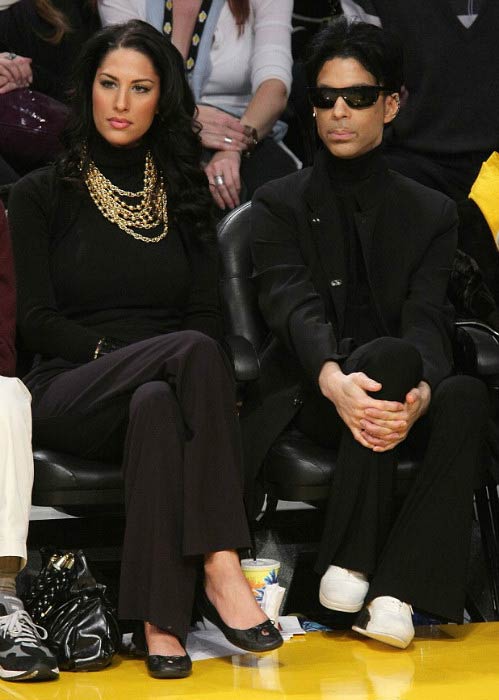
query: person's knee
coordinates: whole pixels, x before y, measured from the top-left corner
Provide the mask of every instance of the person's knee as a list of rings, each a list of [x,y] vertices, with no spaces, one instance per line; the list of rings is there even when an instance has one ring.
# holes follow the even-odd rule
[[[182,331],[184,339],[185,339],[191,352],[208,353],[208,354],[219,353],[219,347],[217,342],[212,338],[201,332],[192,330],[188,330],[186,331]]]
[[[412,345],[402,339],[391,337],[382,337],[374,340],[368,344],[368,351],[364,361],[366,366],[378,367],[382,370],[389,370],[401,366],[408,366],[422,370],[422,361],[419,351]]]
[[[208,372],[226,372],[228,365],[228,361],[216,340],[200,332],[194,331],[184,331],[187,344],[186,363],[196,370],[202,370],[203,376]]]
[[[167,382],[161,381],[152,381],[143,384],[136,389],[133,394],[130,403],[130,417],[136,417],[140,414],[145,413],[152,416],[159,416],[163,419],[166,417],[176,417],[178,410],[177,402],[173,388]]]
[[[383,385],[383,398],[395,398],[402,392],[407,392],[421,381],[423,369],[421,355],[416,348],[402,339],[390,337],[382,337],[368,343],[355,350],[347,361],[346,365],[348,372],[362,371],[370,377]]]

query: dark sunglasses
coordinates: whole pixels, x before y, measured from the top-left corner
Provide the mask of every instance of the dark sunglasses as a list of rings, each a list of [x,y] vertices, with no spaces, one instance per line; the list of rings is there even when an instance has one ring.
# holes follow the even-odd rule
[[[314,107],[324,109],[329,109],[333,108],[338,97],[342,97],[346,104],[353,109],[364,109],[372,106],[376,103],[381,92],[390,92],[385,87],[377,85],[360,85],[341,88],[323,87],[308,87],[308,93],[310,101]]]

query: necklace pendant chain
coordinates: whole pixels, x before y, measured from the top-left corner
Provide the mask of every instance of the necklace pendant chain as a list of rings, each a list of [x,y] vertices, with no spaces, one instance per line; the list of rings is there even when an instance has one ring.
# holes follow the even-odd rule
[[[143,189],[137,192],[128,191],[119,188],[103,175],[92,160],[89,163],[84,179],[91,198],[101,213],[106,219],[137,240],[147,243],[156,243],[164,239],[168,232],[167,195],[163,177],[158,174],[151,152],[147,151],[144,170]],[[163,222],[163,231],[155,237],[144,236],[136,230],[147,230],[156,228]]]

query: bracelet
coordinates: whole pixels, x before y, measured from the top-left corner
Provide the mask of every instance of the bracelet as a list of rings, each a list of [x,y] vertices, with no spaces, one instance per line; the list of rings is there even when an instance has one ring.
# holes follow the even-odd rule
[[[248,158],[251,156],[259,142],[258,137],[258,133],[256,128],[249,126],[251,125],[246,125],[251,131],[250,137],[251,135],[252,140],[244,152],[244,156]]]

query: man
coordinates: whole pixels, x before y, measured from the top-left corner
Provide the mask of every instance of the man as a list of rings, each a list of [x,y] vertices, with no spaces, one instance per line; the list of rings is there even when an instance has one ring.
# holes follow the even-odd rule
[[[331,609],[359,613],[354,630],[402,649],[414,638],[410,605],[443,619],[462,620],[467,554],[471,524],[473,477],[488,411],[485,387],[472,377],[452,376],[452,312],[446,300],[446,290],[456,246],[456,206],[447,197],[387,169],[381,150],[383,128],[397,117],[402,79],[400,46],[381,28],[340,18],[315,37],[307,64],[310,97],[322,146],[312,168],[263,186],[252,203],[253,255],[261,309],[273,336],[261,356],[261,381],[242,409],[242,425],[249,482],[258,472],[268,447],[289,422],[319,444],[339,448],[316,569],[322,576],[319,594],[322,604]],[[397,462],[396,447],[405,441],[426,448],[417,479],[398,516],[394,519],[394,483]]]
[[[45,630],[35,626],[16,594],[16,576],[26,563],[26,542],[29,520],[31,493],[33,478],[33,460],[31,448],[31,425],[30,394],[22,382],[15,376],[15,349],[14,344],[15,322],[15,291],[12,254],[4,208],[0,202],[0,678],[10,681],[57,679],[58,671],[56,659],[43,643],[47,636]]]
[[[499,3],[488,0],[419,0],[415,3],[404,0],[340,0],[345,15],[380,25],[398,35],[403,43],[406,97],[399,117],[387,135],[387,159],[390,167],[429,186],[436,188],[458,201],[466,198],[482,164],[499,145],[499,62],[496,49],[497,27],[499,23]]]

